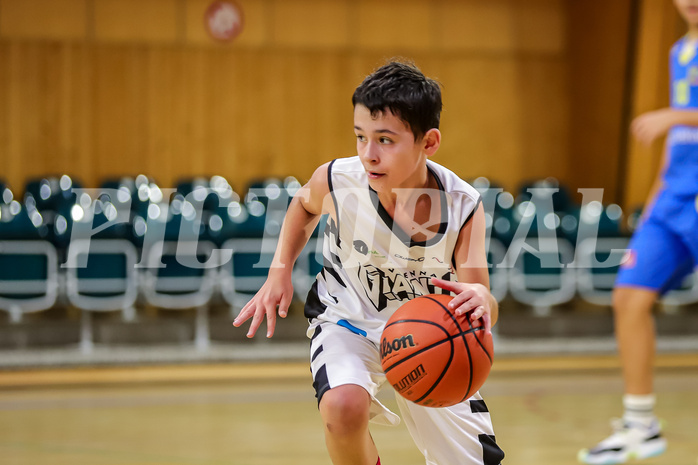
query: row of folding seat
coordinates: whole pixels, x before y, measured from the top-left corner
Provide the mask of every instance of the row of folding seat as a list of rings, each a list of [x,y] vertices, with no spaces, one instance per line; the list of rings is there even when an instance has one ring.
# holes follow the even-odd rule
[[[239,311],[265,280],[276,245],[275,239],[235,238],[227,241],[220,247],[209,241],[184,242],[180,241],[157,241],[141,249],[125,239],[96,239],[72,243],[62,264],[55,245],[45,240],[22,240],[0,241],[0,309],[8,311],[12,323],[20,322],[25,314],[50,309],[61,299],[82,311],[81,344],[84,351],[91,351],[93,343],[91,317],[92,312],[122,311],[124,321],[135,321],[137,317],[136,307],[148,305],[168,309],[197,309],[196,347],[206,348],[208,344],[207,314],[209,304],[219,297],[229,305],[233,314]],[[313,237],[300,256],[293,272],[294,287],[299,299],[304,298],[315,276],[321,269],[320,240]]]
[[[148,236],[163,236],[167,240],[174,240],[183,235],[211,241],[219,245],[232,237],[257,237],[277,233],[280,228],[279,215],[283,215],[290,199],[301,186],[293,176],[283,180],[273,179],[250,183],[242,200],[222,176],[193,178],[179,183],[174,189],[161,188],[150,178],[143,175],[104,181],[98,189],[86,189],[66,175],[48,177],[26,183],[23,200],[15,199],[11,191],[5,187],[3,194],[6,201],[0,202],[0,239],[32,238],[48,240],[60,249],[68,246],[76,228],[81,234],[88,233],[97,238],[117,238],[129,240],[140,247]]]
[[[48,309],[63,300],[83,311],[81,345],[85,351],[92,347],[90,312],[122,310],[125,320],[133,321],[137,302],[165,308],[197,308],[202,316],[216,290],[230,305],[239,304],[265,279],[266,271],[259,262],[259,245],[249,241],[264,238],[265,250],[272,251],[289,200],[301,186],[292,176],[283,180],[271,179],[250,183],[242,200],[222,176],[192,178],[181,182],[173,189],[162,188],[151,178],[143,175],[106,180],[96,189],[87,189],[66,175],[31,180],[26,184],[23,198],[18,200],[8,186],[0,184],[0,309],[7,311],[12,322],[20,321],[25,313]],[[299,290],[311,281],[302,270],[294,273]],[[200,328],[197,332],[197,346],[208,345],[207,331]],[[257,258],[250,258],[251,249],[257,252]]]
[[[515,238],[544,236],[564,238],[575,244],[581,240],[580,236],[595,235],[599,237],[628,237],[635,229],[640,212],[638,209],[625,216],[621,207],[617,204],[604,202],[602,189],[587,189],[582,192],[583,196],[581,201],[574,201],[569,189],[554,178],[549,178],[523,183],[517,191],[513,193],[507,191],[488,179],[482,177],[471,181],[473,185],[481,194],[491,235],[506,245],[510,244]]]
[[[219,297],[231,307],[232,318],[265,281],[276,246],[275,238],[237,238],[226,241],[220,248],[208,240],[191,243],[176,241],[160,241],[139,250],[131,242],[121,239],[94,239],[87,243],[72,243],[65,263],[61,264],[55,247],[49,241],[0,241],[0,309],[8,311],[13,322],[19,322],[25,313],[51,309],[62,295],[70,305],[82,310],[81,345],[86,352],[92,349],[91,312],[121,311],[125,321],[135,321],[137,307],[148,305],[169,309],[197,309],[196,346],[203,349],[209,345],[207,321],[208,306]],[[510,298],[532,307],[537,315],[547,315],[554,306],[570,302],[577,297],[597,305],[610,306],[613,282],[627,245],[628,238],[589,238],[575,248],[564,238],[517,239],[508,247],[493,237],[488,243],[492,292],[499,301]],[[321,239],[313,237],[300,256],[292,274],[297,298],[303,301],[316,275],[322,268]],[[693,275],[681,289],[668,293],[663,302],[676,306],[698,301],[698,283]]]
[[[597,305],[610,306],[612,289],[619,269],[626,257],[626,250],[632,233],[638,225],[641,209],[636,209],[626,216],[619,204],[603,203],[603,189],[581,189],[582,202],[575,202],[568,188],[552,177],[523,183],[515,195],[507,192],[486,178],[477,178],[471,182],[481,193],[486,213],[489,243],[488,250],[491,267],[491,284],[493,293],[499,300],[509,295],[516,300],[533,308],[537,315],[550,315],[552,307],[573,301],[577,297]],[[661,302],[665,305],[673,307],[698,302],[698,279],[695,273],[686,279],[681,288],[668,293]]]
[[[231,238],[248,237],[261,237],[278,233],[288,203],[301,184],[292,176],[284,180],[272,179],[250,183],[243,198],[235,192],[223,177],[195,178],[180,182],[174,189],[162,189],[150,177],[142,176],[104,181],[99,189],[84,189],[69,177],[64,175],[27,182],[23,202],[14,200],[11,191],[5,189],[2,196],[9,201],[0,203],[0,239],[32,238],[49,240],[60,249],[67,247],[75,231],[98,238],[117,238],[129,240],[139,247],[150,237],[160,237],[166,240],[195,237],[219,245]],[[481,192],[490,234],[507,246],[519,237],[560,237],[577,244],[580,235],[594,235],[602,237],[625,237],[632,231],[638,212],[628,215],[624,224],[622,208],[614,204],[604,204],[602,197],[575,203],[568,190],[552,178],[524,184],[514,196],[483,177],[473,180],[473,185]]]
[[[13,321],[18,321],[24,313],[52,307],[61,295],[83,312],[82,346],[88,351],[92,344],[90,312],[122,310],[126,320],[133,320],[137,300],[163,308],[198,308],[197,346],[207,347],[206,307],[217,293],[238,310],[265,279],[287,204],[301,184],[291,178],[284,181],[269,180],[250,185],[242,200],[221,177],[192,180],[179,185],[169,193],[144,176],[106,184],[96,191],[84,191],[64,177],[46,180],[28,188],[22,205],[4,188],[0,214],[0,308],[8,311]],[[482,194],[487,216],[492,293],[500,300],[510,297],[533,308],[539,315],[549,314],[551,308],[579,297],[595,304],[609,305],[611,287],[629,237],[621,229],[621,207],[603,204],[597,199],[578,205],[554,197],[565,191],[548,178],[513,196],[480,178],[472,183]],[[320,225],[293,273],[301,298],[321,267],[318,238]],[[698,300],[696,282],[693,276],[682,289],[669,295],[667,302],[679,305]],[[511,222],[506,231],[501,226],[503,217]],[[115,221],[123,210],[128,213],[124,221]]]

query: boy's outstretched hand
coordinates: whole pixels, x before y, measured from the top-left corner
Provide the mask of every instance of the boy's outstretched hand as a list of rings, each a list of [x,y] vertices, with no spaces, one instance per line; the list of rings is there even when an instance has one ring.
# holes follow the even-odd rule
[[[246,336],[251,339],[254,336],[266,315],[267,329],[266,338],[273,337],[276,323],[277,307],[279,316],[283,318],[287,316],[288,310],[293,297],[293,287],[290,277],[277,277],[273,280],[271,272],[264,284],[251,300],[244,306],[233,322],[233,326],[240,327],[246,320],[253,318]]]
[[[431,282],[438,287],[453,292],[457,294],[449,304],[449,308],[454,311],[457,315],[462,315],[472,310],[470,318],[473,321],[482,318],[486,333],[491,334],[492,319],[491,318],[491,295],[489,289],[481,283],[468,283],[449,281],[436,278],[432,278]]]
[[[633,120],[631,124],[631,132],[639,141],[646,145],[650,145],[654,140],[666,134],[673,125],[678,124],[677,118],[678,114],[673,108],[665,108],[647,112],[640,115]]]

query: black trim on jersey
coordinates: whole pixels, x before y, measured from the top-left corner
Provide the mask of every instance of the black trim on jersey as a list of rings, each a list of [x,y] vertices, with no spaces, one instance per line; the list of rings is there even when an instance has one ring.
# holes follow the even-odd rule
[[[482,202],[482,198],[481,194],[478,198],[478,199],[474,208],[461,226],[459,230],[459,235],[462,230],[469,222],[472,218]],[[455,250],[454,248],[454,253],[452,257],[452,264],[455,270],[456,268],[457,270],[457,265],[455,257]]]
[[[335,242],[337,247],[340,247],[341,244],[339,230],[340,230],[339,217],[339,210],[337,200],[334,192],[332,180],[332,168],[337,159],[335,159],[330,162],[328,166],[327,175],[328,187],[331,195],[335,210],[336,222],[336,237]],[[331,214],[328,221],[332,221]]]
[[[469,402],[472,414],[473,413],[485,413],[489,412],[487,405],[486,405],[484,400],[470,400]]]
[[[431,246],[439,242],[445,234],[448,226],[448,206],[444,188],[442,183],[436,172],[432,168],[427,165],[427,168],[436,180],[440,194],[440,198],[441,222],[439,226],[439,231],[431,238],[424,241],[416,241],[397,224],[395,222],[381,203],[375,190],[370,187],[368,187],[371,200],[379,216],[393,233],[398,237],[402,243],[409,247],[419,246],[420,247],[426,247]]]
[[[482,196],[479,196],[475,206],[469,215],[466,219],[461,226],[460,231],[463,227],[468,224],[468,223],[473,217],[476,211],[482,202]]]
[[[494,435],[480,434],[479,433],[478,438],[483,450],[483,465],[501,465],[501,460],[506,456],[502,450],[497,444]]]
[[[324,279],[327,279],[326,273],[327,274],[331,275],[343,288],[347,288],[347,286],[342,279],[335,268],[343,269],[343,266],[341,260],[335,253],[329,252],[331,260],[331,263],[323,254],[323,262],[322,275]]]
[[[314,339],[321,333],[322,329],[320,325],[317,325],[315,329],[313,334],[311,337],[311,341]]]
[[[322,365],[318,370],[312,384],[315,391],[315,396],[319,405],[320,402],[324,393],[328,391],[330,388],[328,377],[326,371],[326,365]]]
[[[324,350],[322,345],[320,345],[316,351],[313,354],[311,358],[311,362],[315,360],[319,354],[323,352],[323,350]],[[319,329],[319,326],[318,327]]]
[[[329,252],[332,262],[330,263],[326,261],[323,256],[323,266],[333,266],[333,265],[339,268],[343,268],[342,262],[339,256],[331,252]]]
[[[344,288],[347,288],[347,286],[343,281],[335,268],[331,266],[325,265],[321,271],[325,272],[333,277],[337,282],[340,285]],[[326,280],[326,276],[324,273],[323,276]]]
[[[326,305],[322,303],[318,296],[317,286],[318,282],[316,280],[312,286],[308,293],[305,304],[304,309],[304,316],[309,319],[314,318],[324,313],[326,309]]]

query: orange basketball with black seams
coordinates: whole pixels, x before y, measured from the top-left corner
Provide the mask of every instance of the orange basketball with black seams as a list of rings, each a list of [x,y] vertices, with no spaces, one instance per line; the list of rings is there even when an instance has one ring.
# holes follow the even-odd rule
[[[470,321],[470,313],[458,316],[447,307],[453,296],[431,294],[418,297],[402,305],[388,320],[382,334],[380,352],[382,366],[388,381],[401,396],[420,405],[431,407],[444,407],[456,404],[472,396],[484,383],[490,372],[493,359],[493,343],[491,335],[486,333],[482,320]]]

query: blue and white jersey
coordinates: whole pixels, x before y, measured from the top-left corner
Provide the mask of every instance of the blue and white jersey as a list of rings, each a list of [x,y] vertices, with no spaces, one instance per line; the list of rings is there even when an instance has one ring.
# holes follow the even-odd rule
[[[680,196],[695,196],[698,192],[698,126],[673,126],[669,132],[667,142],[667,147],[669,160],[664,177],[664,189],[672,194]],[[698,41],[683,37],[672,48],[670,57],[671,107],[679,110],[683,109],[687,110],[698,111],[698,56],[697,49]]]
[[[370,188],[365,170],[358,157],[335,159],[328,167],[328,179],[334,211],[330,213],[325,231],[323,250],[324,265],[308,295],[305,313],[312,323],[307,335],[312,335],[315,323],[322,321],[334,322],[368,338],[378,345],[385,323],[398,307],[408,300],[424,294],[447,292],[433,286],[429,280],[434,277],[455,281],[456,277],[453,261],[455,246],[461,229],[473,215],[481,197],[475,189],[449,170],[429,160],[426,166],[437,181],[438,189],[424,190],[423,194],[435,199],[430,203],[441,208],[433,208],[427,226],[439,230],[423,241],[413,241],[414,232],[421,227],[415,224],[412,233],[403,230],[390,216],[379,201],[377,193]]]

